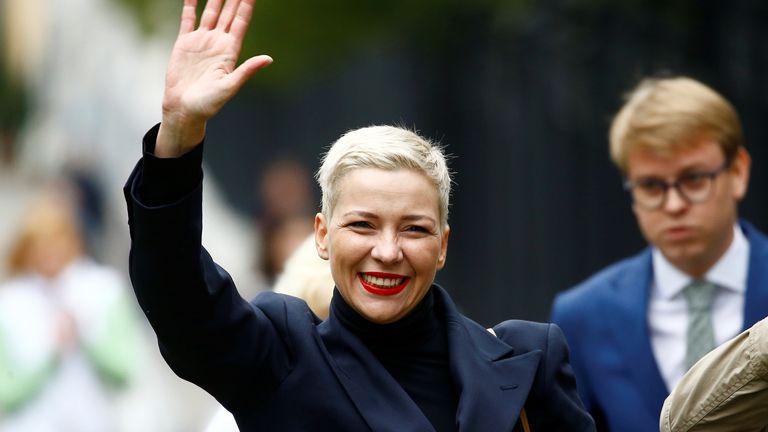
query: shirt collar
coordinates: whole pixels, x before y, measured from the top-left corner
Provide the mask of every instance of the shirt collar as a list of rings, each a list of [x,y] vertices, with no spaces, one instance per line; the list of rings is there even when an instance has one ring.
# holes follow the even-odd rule
[[[745,292],[749,257],[749,243],[738,225],[734,225],[734,235],[733,240],[723,256],[713,265],[705,275],[704,279],[713,283],[720,287],[741,293]],[[693,278],[677,268],[665,258],[658,248],[653,248],[652,255],[654,274],[654,286],[661,298],[670,299],[677,295],[690,283]]]

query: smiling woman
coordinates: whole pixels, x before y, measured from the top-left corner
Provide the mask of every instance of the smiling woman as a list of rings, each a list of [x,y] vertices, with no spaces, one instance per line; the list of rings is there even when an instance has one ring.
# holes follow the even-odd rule
[[[264,292],[249,303],[240,297],[231,278],[216,264],[201,245],[202,145],[207,120],[220,110],[252,74],[272,61],[267,55],[250,58],[237,68],[235,63],[253,8],[252,1],[210,0],[197,27],[194,0],[186,0],[180,30],[168,67],[161,125],[150,130],[144,138],[144,154],[125,186],[132,243],[130,271],[137,298],[158,336],[162,353],[176,373],[204,388],[232,412],[241,430],[320,431],[430,431],[595,430],[578,397],[563,335],[556,326],[509,320],[493,327],[497,337],[459,312],[446,291],[434,283],[435,273],[445,265],[450,230],[447,222],[451,180],[442,149],[412,131],[384,125],[350,131],[331,146],[317,175],[323,193],[322,212],[315,215],[315,240],[318,256],[329,261],[336,288],[327,320],[321,322],[303,301],[284,295]]]
[[[344,299],[359,313],[371,321],[378,323],[393,322],[408,314],[424,297],[432,284],[437,270],[443,267],[447,250],[449,227],[439,225],[439,197],[433,184],[425,175],[410,169],[387,170],[379,168],[359,168],[347,173],[337,186],[341,191],[333,208],[316,216],[315,227],[319,255],[329,260],[336,285]]]

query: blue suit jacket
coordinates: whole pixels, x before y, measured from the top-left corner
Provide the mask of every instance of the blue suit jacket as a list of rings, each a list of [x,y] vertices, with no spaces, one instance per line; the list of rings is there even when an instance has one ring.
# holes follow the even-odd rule
[[[249,303],[240,297],[229,275],[215,264],[201,245],[201,186],[178,202],[152,207],[144,206],[135,193],[142,169],[141,161],[125,187],[131,237],[130,275],[139,303],[157,334],[162,355],[178,375],[204,388],[232,412],[242,431],[433,431],[432,425],[419,408],[366,347],[333,316],[322,323],[301,299],[265,292]],[[448,335],[450,369],[460,396],[456,418],[459,431],[493,432],[514,430],[521,409],[525,406],[533,431],[592,431],[595,425],[578,398],[565,340],[557,326],[510,320],[495,327],[498,338],[459,313],[447,293],[434,285],[436,311],[441,311]]]
[[[586,407],[593,415],[600,429],[623,432],[658,430],[660,412],[668,391],[659,371],[652,351],[647,320],[649,293],[653,278],[651,249],[648,248],[639,254],[610,266],[579,285],[558,295],[553,305],[552,320],[562,328],[571,349],[571,362],[576,373],[579,392]],[[768,314],[768,239],[748,223],[742,221],[741,226],[750,244],[750,253],[743,327],[747,328]]]

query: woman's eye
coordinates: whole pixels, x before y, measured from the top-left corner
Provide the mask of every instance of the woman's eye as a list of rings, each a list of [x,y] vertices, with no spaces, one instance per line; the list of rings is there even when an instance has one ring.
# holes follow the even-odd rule
[[[347,225],[354,228],[362,228],[366,229],[368,228],[372,228],[372,226],[369,222],[363,221],[354,221]]]
[[[406,231],[422,233],[428,233],[430,232],[427,228],[420,226],[415,225],[411,225],[406,228]]]

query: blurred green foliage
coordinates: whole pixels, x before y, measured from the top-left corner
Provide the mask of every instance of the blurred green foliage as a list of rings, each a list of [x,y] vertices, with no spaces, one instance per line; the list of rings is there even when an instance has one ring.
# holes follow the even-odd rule
[[[461,24],[465,17],[474,15],[499,16],[519,15],[530,9],[533,0],[329,0],[322,1],[301,0],[263,0],[257,2],[251,25],[243,49],[243,57],[262,53],[271,55],[276,61],[256,82],[268,85],[283,85],[303,79],[310,79],[313,75],[330,73],[360,50],[372,47],[388,47],[403,44],[429,49],[442,46],[453,39],[460,37],[465,30]],[[134,12],[144,30],[151,33],[169,23],[177,24],[183,1],[178,0],[175,11],[165,1],[164,11],[159,11],[154,0],[113,0],[121,3]],[[199,0],[198,13],[203,10],[204,0]]]
[[[4,133],[14,135],[23,122],[27,111],[27,98],[25,90],[20,80],[14,79],[9,72],[4,56],[0,56],[0,133]]]

